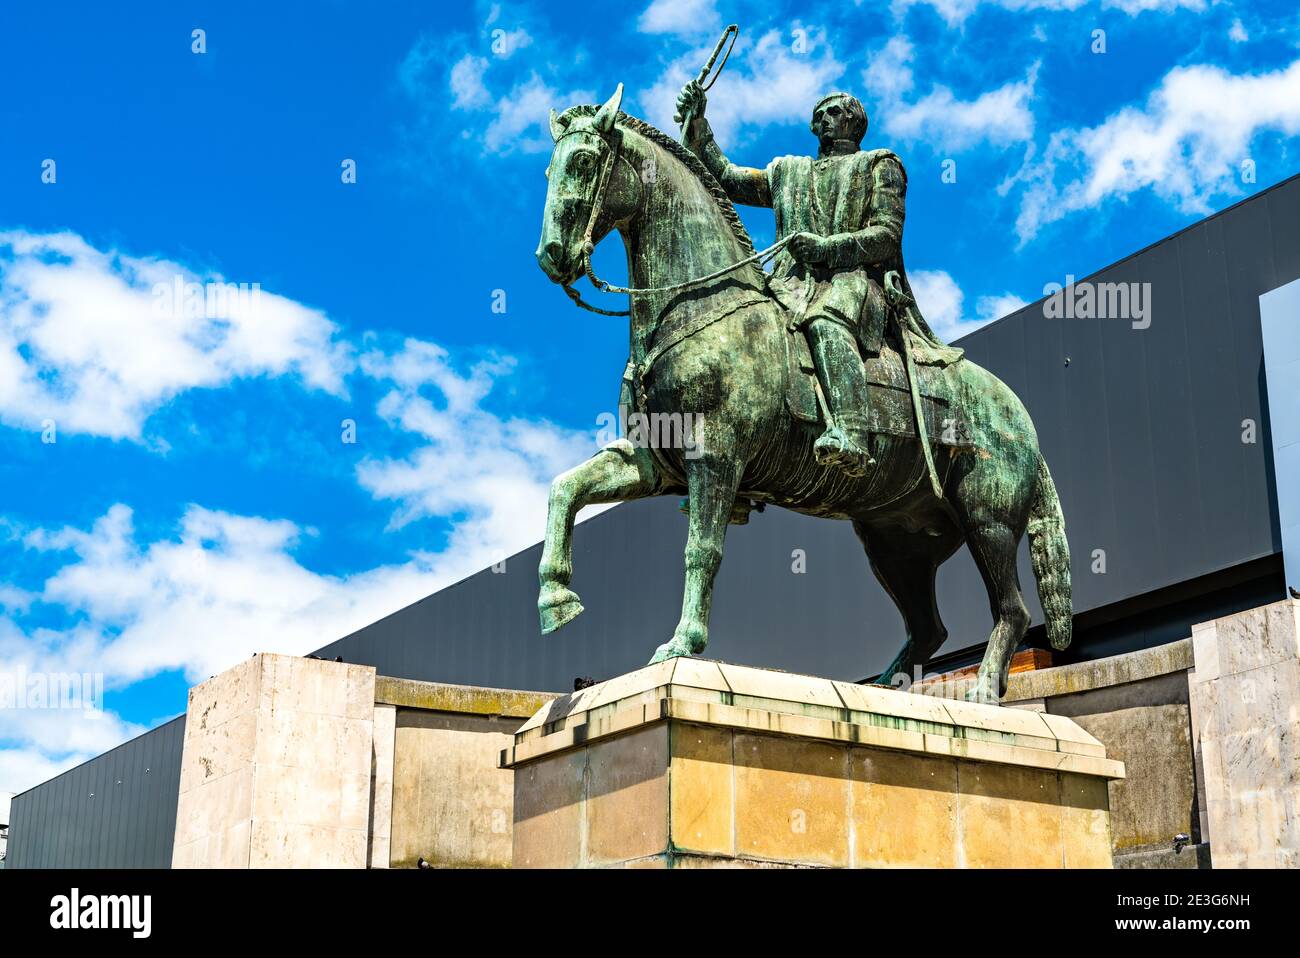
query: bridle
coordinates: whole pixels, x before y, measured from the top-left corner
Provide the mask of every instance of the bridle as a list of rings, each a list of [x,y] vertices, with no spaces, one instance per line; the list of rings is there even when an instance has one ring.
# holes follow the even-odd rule
[[[789,235],[753,255],[707,275],[668,286],[637,288],[615,286],[596,276],[591,265],[591,255],[594,250],[593,233],[604,204],[612,168],[617,160],[629,163],[621,154],[622,135],[619,131],[609,138],[595,130],[585,127],[564,132],[556,142],[572,134],[583,133],[595,136],[604,143],[600,167],[594,186],[590,211],[582,242],[582,261],[584,274],[598,291],[615,294],[642,295],[671,293],[701,285],[752,264],[764,264],[789,243],[794,234]],[[619,317],[630,315],[630,310],[618,311],[605,310],[585,302],[577,290],[568,284],[561,284],[564,291],[577,306],[600,315]],[[645,195],[643,191],[637,205],[638,211]]]
[[[556,141],[557,148],[561,139],[574,134],[588,134],[600,140],[605,147],[601,152],[600,166],[594,184],[588,219],[583,233],[582,250],[584,272],[595,287],[605,292],[612,288],[594,276],[591,265],[591,254],[594,250],[593,233],[603,207],[611,171],[617,159],[628,162],[621,154],[622,135],[616,131],[610,139],[590,127],[565,131]],[[570,284],[563,284],[562,288],[575,304],[594,313],[610,316],[630,316],[630,311],[609,311],[587,304]],[[639,211],[641,200],[639,196],[637,207]]]

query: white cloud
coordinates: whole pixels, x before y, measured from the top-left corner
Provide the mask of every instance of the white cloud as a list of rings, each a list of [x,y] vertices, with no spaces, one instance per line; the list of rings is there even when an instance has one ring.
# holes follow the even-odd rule
[[[809,123],[815,102],[834,89],[845,68],[835,57],[822,29],[795,24],[798,35],[771,29],[747,48],[744,39],[739,40],[729,64],[710,92],[706,113],[711,126],[724,145],[746,127],[760,128],[775,123]],[[677,95],[686,82],[693,79],[712,51],[713,40],[706,46],[697,48],[673,61],[657,81],[640,98],[648,121],[668,133],[677,130],[673,120]],[[794,52],[797,41],[804,52]]]
[[[893,0],[892,8],[896,16],[901,16],[909,7],[929,6],[951,27],[959,27],[981,7],[995,7],[1017,12],[1045,11],[1049,12],[1074,11],[1084,6],[1089,0]],[[1101,9],[1117,9],[1131,17],[1146,12],[1160,12],[1169,13],[1182,9],[1201,12],[1206,6],[1206,0],[1102,0]]]
[[[908,101],[915,85],[912,67],[914,48],[909,39],[902,35],[891,38],[879,52],[872,56],[863,76],[866,94],[879,102],[882,125],[891,137],[907,141],[925,141],[937,151],[959,152],[983,143],[1000,146],[1029,141],[1033,136],[1034,118],[1028,104],[1033,98],[1039,64],[1033,63],[1022,80],[1009,82],[970,100],[959,100],[950,88],[939,84],[923,97]]]
[[[428,594],[438,584],[429,578],[427,562],[415,561],[341,577],[318,574],[301,565],[292,555],[305,531],[292,522],[231,514],[191,505],[185,509],[173,536],[142,544],[136,540],[132,509],[117,503],[88,529],[31,530],[22,541],[28,549],[69,556],[39,591],[39,602],[64,609],[75,621],[64,630],[38,630],[4,648],[10,662],[25,654],[25,667],[45,671],[102,672],[110,689],[168,670],[181,669],[191,681],[202,680],[259,650],[301,654],[334,640]]]
[[[84,711],[77,709],[28,709],[7,708],[0,710],[0,739],[11,743],[0,749],[0,791],[18,792],[44,782],[68,769],[97,756],[146,730],[144,726],[125,721],[110,711]]]
[[[545,81],[535,72],[506,85],[499,78],[493,83],[492,63],[488,58],[467,53],[454,63],[447,74],[447,87],[452,96],[451,108],[467,115],[474,128],[462,131],[465,137],[481,143],[484,152],[501,155],[548,152],[552,147],[548,119],[551,108],[559,110],[576,103],[591,103],[595,95],[587,88],[563,91]],[[403,86],[411,97],[423,105],[436,96],[427,66],[429,59],[422,42],[411,50],[401,72]]]
[[[295,376],[306,386],[342,396],[343,380],[352,363],[347,347],[335,339],[336,327],[321,312],[265,290],[247,291],[245,295],[222,296],[196,285],[223,281],[216,274],[200,275],[173,261],[97,249],[72,232],[37,234],[15,231],[0,233],[0,422],[23,428],[41,428],[43,420],[53,420],[59,432],[139,440],[144,421],[164,402],[189,389],[221,387],[242,376]],[[194,292],[213,293],[200,299]]]
[[[985,322],[996,320],[1008,315],[1028,305],[1027,301],[1014,294],[1008,292],[998,295],[988,295],[980,297],[976,303],[976,315]]]
[[[976,306],[976,318],[964,318],[964,293],[950,274],[942,270],[917,270],[908,272],[908,278],[918,306],[926,321],[939,337],[948,342],[958,339],[1025,305],[1024,301],[1010,293],[980,297]]]
[[[862,73],[867,95],[889,103],[897,102],[914,88],[914,76],[911,65],[914,54],[914,47],[909,38],[901,34],[891,38],[880,50],[869,56],[868,66]]]
[[[1292,137],[1300,132],[1300,63],[1299,59],[1284,69],[1258,74],[1232,74],[1217,66],[1198,65],[1171,70],[1142,107],[1126,107],[1094,127],[1054,132],[1040,157],[1032,148],[1019,172],[999,186],[1004,196],[1017,184],[1024,184],[1016,226],[1023,245],[1043,227],[1081,210],[1094,208],[1111,199],[1121,199],[1146,188],[1186,213],[1210,213],[1210,200],[1217,195],[1240,196],[1239,176],[1242,162],[1250,159],[1250,144],[1257,134],[1273,130]]]
[[[950,27],[960,27],[979,7],[1000,7],[1006,9],[1022,11],[1072,11],[1084,5],[1089,0],[893,0],[892,7],[897,16],[912,7],[923,6],[931,7]]]
[[[964,334],[962,327],[963,292],[948,272],[940,270],[909,270],[908,278],[918,307],[929,325],[942,340],[951,341]]]
[[[665,33],[684,34],[695,33],[714,28],[720,21],[714,0],[654,0],[638,18],[637,27],[641,32],[656,34]]]
[[[409,339],[399,353],[371,353],[361,357],[364,370],[376,379],[392,381],[393,388],[379,404],[380,414],[393,426],[420,436],[426,443],[405,458],[365,460],[358,469],[359,483],[377,498],[398,501],[394,527],[428,516],[459,516],[445,550],[432,560],[442,579],[454,579],[484,567],[542,539],[550,479],[595,453],[595,432],[571,431],[544,421],[497,417],[480,406],[495,382],[514,367],[509,359],[489,359],[462,374],[455,370],[446,351],[431,343]],[[435,393],[437,401],[422,393],[422,387]]]
[[[109,709],[116,690],[163,671],[181,669],[190,682],[199,682],[260,650],[302,655],[423,597],[449,581],[440,581],[431,563],[418,555],[405,564],[381,567],[350,576],[321,575],[301,565],[292,555],[303,531],[292,522],[229,514],[191,505],[185,511],[173,536],[145,543],[137,542],[131,508],[117,503],[89,528],[31,529],[22,539],[28,549],[67,557],[37,593],[36,602],[63,610],[70,623],[64,628],[25,627],[23,615],[0,616],[0,672],[102,673]],[[0,739],[17,743],[0,754],[0,787],[28,787],[144,731],[109,711],[21,708],[0,710]]]
[[[939,150],[961,151],[985,142],[995,146],[1025,142],[1032,138],[1034,122],[1028,103],[1033,94],[1036,65],[1024,81],[1011,82],[968,101],[959,101],[948,87],[940,86],[915,103],[897,106],[886,111],[886,126],[891,134],[909,141],[923,140]]]
[[[397,71],[398,82],[410,97],[419,98],[431,84],[444,55],[432,36],[426,35],[420,37],[404,57]]]
[[[594,94],[585,90],[562,93],[542,80],[537,74],[533,73],[498,98],[494,106],[493,113],[483,133],[483,144],[485,151],[502,154],[514,152],[535,153],[549,152],[554,145],[549,130],[549,113],[552,108],[561,109],[569,105],[592,102]]]
[[[1249,35],[1241,19],[1238,18],[1233,21],[1228,34],[1231,41],[1235,43],[1241,43],[1249,40]]]
[[[463,142],[482,148],[483,153],[500,155],[547,152],[552,146],[548,124],[549,110],[592,101],[594,95],[589,89],[558,86],[550,78],[561,69],[544,58],[533,58],[532,62],[545,63],[546,79],[535,70],[523,73],[514,54],[533,45],[536,39],[526,26],[504,28],[502,7],[495,5],[490,8],[479,40],[462,35],[420,37],[407,53],[397,71],[399,85],[416,107],[419,140],[432,139],[441,147],[451,125],[468,124],[455,131]],[[445,108],[448,93],[454,115],[449,117]],[[483,53],[463,52],[468,43]],[[427,158],[421,157],[420,165],[427,165]]]
[[[452,108],[462,110],[480,106],[490,102],[490,96],[483,79],[489,63],[486,58],[467,54],[454,64],[450,72],[449,83],[453,97]]]
[[[1108,8],[1115,8],[1131,16],[1146,12],[1155,12],[1170,13],[1183,9],[1195,12],[1203,11],[1206,7],[1206,0],[1105,0],[1102,5],[1103,9]]]

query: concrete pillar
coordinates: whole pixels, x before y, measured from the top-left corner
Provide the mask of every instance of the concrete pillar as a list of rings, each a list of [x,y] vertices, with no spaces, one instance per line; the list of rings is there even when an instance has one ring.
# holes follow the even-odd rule
[[[1192,638],[1195,664],[1190,681],[1193,731],[1204,837],[1209,839],[1214,868],[1300,867],[1300,603],[1289,599],[1194,626]]]
[[[375,716],[375,669],[371,667],[262,653],[190,690],[181,770],[173,867],[290,868],[366,868],[369,847]]]

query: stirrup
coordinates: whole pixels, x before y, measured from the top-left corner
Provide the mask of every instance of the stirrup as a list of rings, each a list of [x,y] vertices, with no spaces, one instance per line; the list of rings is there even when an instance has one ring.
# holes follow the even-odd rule
[[[849,477],[861,477],[877,463],[865,448],[856,442],[844,431],[836,426],[832,426],[814,443],[814,457],[821,466],[836,466]]]

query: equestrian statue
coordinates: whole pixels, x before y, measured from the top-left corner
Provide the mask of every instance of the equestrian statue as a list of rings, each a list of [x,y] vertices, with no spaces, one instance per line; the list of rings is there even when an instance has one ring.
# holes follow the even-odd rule
[[[775,504],[807,515],[851,521],[873,570],[905,620],[907,639],[879,682],[893,684],[912,679],[948,637],[934,598],[937,568],[966,542],[987,588],[994,626],[969,700],[996,704],[1005,693],[1010,660],[1030,625],[1017,573],[1017,546],[1026,531],[1049,643],[1063,650],[1072,638],[1070,561],[1060,504],[1029,415],[1009,387],[936,337],[917,308],[904,270],[901,248],[907,178],[901,160],[887,149],[861,150],[868,120],[859,100],[836,92],[816,103],[811,119],[819,155],[778,157],[761,170],[736,166],[718,148],[706,118],[705,79],[723,42],[707,65],[677,98],[683,143],[620,111],[622,85],[603,106],[575,106],[551,116],[552,152],[538,261],[545,274],[586,309],[629,317],[631,351],[622,400],[644,416],[680,415],[696,424],[689,449],[619,438],[552,482],[540,577],[539,611],[543,634],[558,630],[584,610],[571,586],[573,522],[583,506],[686,493],[688,524],[682,614],[673,634],[650,661],[702,653],[706,646],[712,593],[728,523],[747,521],[749,510]],[[590,259],[593,246],[617,229],[628,252],[630,287],[615,287],[594,275]],[[777,241],[756,252],[733,203],[773,209]],[[589,305],[572,286],[584,273],[599,291],[630,294],[626,314]]]

